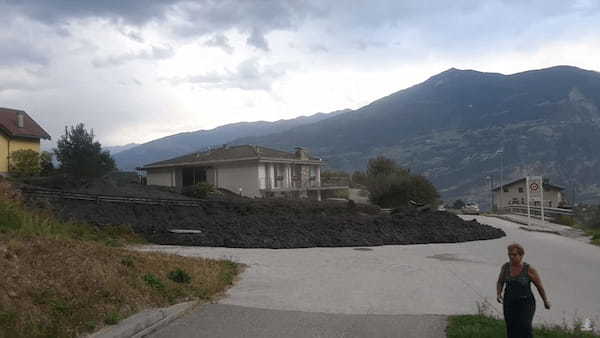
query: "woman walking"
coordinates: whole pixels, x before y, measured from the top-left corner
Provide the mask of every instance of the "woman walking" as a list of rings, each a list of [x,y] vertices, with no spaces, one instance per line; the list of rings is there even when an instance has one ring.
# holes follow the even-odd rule
[[[535,299],[530,287],[531,281],[535,285],[544,303],[545,309],[550,309],[551,305],[548,300],[539,275],[537,271],[528,264],[522,261],[524,254],[524,248],[520,245],[515,243],[508,246],[508,253],[509,261],[502,266],[497,283],[497,301],[503,304],[503,312],[506,324],[508,338],[529,338],[533,337],[532,326],[532,322],[536,306]],[[504,295],[501,294],[504,288]]]

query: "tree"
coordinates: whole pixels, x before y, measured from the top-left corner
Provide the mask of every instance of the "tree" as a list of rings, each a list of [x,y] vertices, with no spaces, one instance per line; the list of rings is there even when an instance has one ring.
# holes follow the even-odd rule
[[[71,126],[70,128],[65,127],[65,134],[61,136],[57,143],[57,148],[54,149],[54,153],[60,163],[60,167],[65,173],[79,178],[86,177],[99,177],[115,169],[116,168],[114,160],[110,155],[109,151],[103,151],[100,143],[94,140],[93,130],[87,131],[83,123],[79,123],[75,127]]]
[[[13,176],[20,177],[26,177],[35,176],[39,175],[41,171],[40,162],[40,156],[37,151],[32,150],[29,149],[25,150],[19,150],[11,152],[10,156],[10,160],[9,171]]]
[[[366,177],[366,184],[369,194],[371,202],[382,207],[392,207],[405,206],[411,200],[421,203],[432,204],[436,204],[439,195],[436,189],[425,177],[418,175],[412,175],[409,170],[397,166],[393,160],[380,156],[369,161]]]
[[[387,158],[383,156],[379,156],[375,158],[368,161],[367,169],[366,173],[367,177],[386,176],[390,175],[399,170],[405,170],[398,167],[394,160]]]

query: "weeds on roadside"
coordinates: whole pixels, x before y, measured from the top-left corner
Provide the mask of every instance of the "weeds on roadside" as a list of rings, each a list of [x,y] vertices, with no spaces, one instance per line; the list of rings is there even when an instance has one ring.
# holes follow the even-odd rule
[[[100,228],[87,224],[75,222],[65,222],[57,220],[55,216],[49,211],[40,209],[30,210],[26,207],[22,196],[18,190],[13,187],[11,183],[6,180],[0,180],[0,234],[21,238],[25,237],[38,236],[53,238],[65,238],[81,240],[87,240],[99,242],[112,247],[118,247],[130,243],[141,243],[145,242],[139,235],[135,234],[131,228],[127,226],[108,226]]]
[[[447,334],[447,338],[502,338],[506,337],[506,327],[503,319],[499,319],[494,316],[493,309],[486,299],[482,302],[476,302],[478,315],[464,315],[450,316],[448,321]],[[566,320],[563,320],[563,324],[551,326],[547,325],[543,325],[539,327],[534,327],[534,336],[540,338],[589,338],[600,337],[600,335],[590,332],[582,331],[582,321],[575,314],[572,327],[568,325]]]

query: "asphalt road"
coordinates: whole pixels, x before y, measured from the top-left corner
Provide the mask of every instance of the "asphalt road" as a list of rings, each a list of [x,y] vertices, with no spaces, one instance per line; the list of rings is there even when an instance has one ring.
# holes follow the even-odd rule
[[[550,311],[544,309],[538,295],[538,308],[533,322],[539,324],[569,324],[587,317],[600,324],[600,293],[597,288],[600,277],[600,247],[552,234],[522,231],[517,224],[493,218],[477,216],[479,221],[506,230],[507,237],[494,240],[449,244],[438,244],[357,248],[321,248],[278,250],[158,246],[146,246],[142,250],[156,250],[183,255],[231,259],[248,265],[239,282],[219,304],[205,306],[181,318],[150,337],[301,337],[444,337],[445,320],[443,315],[476,313],[482,305],[492,314],[501,315],[501,307],[495,303],[495,283],[501,265],[506,261],[506,245],[517,241],[526,248],[525,260],[538,269],[553,305]]]

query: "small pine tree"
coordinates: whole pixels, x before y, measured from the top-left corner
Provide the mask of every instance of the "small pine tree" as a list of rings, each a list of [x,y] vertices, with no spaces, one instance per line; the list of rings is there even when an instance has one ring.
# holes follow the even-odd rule
[[[60,169],[67,174],[78,178],[87,177],[99,177],[115,169],[116,168],[114,160],[110,155],[109,151],[103,151],[100,143],[94,140],[93,129],[89,132],[86,130],[84,124],[81,123],[69,128],[65,127],[65,134],[57,141],[57,148],[54,149],[54,153],[60,163]]]

